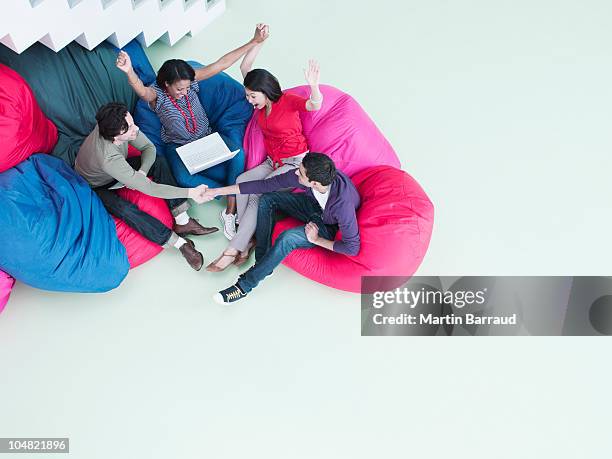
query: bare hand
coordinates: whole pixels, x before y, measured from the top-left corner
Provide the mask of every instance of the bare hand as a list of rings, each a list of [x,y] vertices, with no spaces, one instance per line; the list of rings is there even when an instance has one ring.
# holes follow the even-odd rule
[[[254,42],[260,44],[258,43],[263,43],[269,36],[269,26],[265,24],[261,23],[257,23],[253,39]]]
[[[213,200],[217,195],[214,188],[208,188],[204,194],[204,196],[206,200],[206,202]]]
[[[195,188],[189,189],[189,198],[193,199],[196,203],[201,204],[209,201],[213,198],[209,198],[207,185],[202,184]]]
[[[318,227],[315,223],[311,222],[309,222],[305,227],[305,233],[308,240],[310,242],[314,244],[317,242],[319,237],[318,232]]]
[[[118,68],[124,72],[127,73],[131,70],[132,70],[132,65],[131,60],[128,54],[124,51],[120,51],[117,57],[116,64],[117,68]]]
[[[311,59],[308,63],[308,69],[304,69],[304,74],[306,81],[311,87],[319,85],[319,78],[320,74],[319,65],[315,60]]]

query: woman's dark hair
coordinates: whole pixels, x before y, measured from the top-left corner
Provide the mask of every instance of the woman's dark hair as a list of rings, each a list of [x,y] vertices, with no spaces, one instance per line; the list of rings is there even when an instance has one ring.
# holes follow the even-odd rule
[[[267,98],[274,102],[278,101],[282,95],[282,91],[279,83],[276,77],[266,70],[262,69],[253,69],[247,73],[244,79],[244,87],[250,90],[263,93]]]
[[[119,135],[129,129],[129,125],[125,119],[128,109],[125,104],[117,102],[112,102],[106,104],[100,108],[96,114],[96,118],[100,135],[107,140],[113,141],[115,136]]]
[[[195,81],[195,71],[188,63],[183,60],[177,59],[172,59],[164,62],[157,74],[156,79],[157,84],[163,91],[166,87],[166,83],[170,85],[177,81],[184,80]]]
[[[306,154],[302,161],[302,163],[305,169],[305,174],[309,181],[315,181],[320,183],[321,185],[326,186],[330,184],[336,177],[336,168],[334,162],[326,155],[322,153],[311,152]]]

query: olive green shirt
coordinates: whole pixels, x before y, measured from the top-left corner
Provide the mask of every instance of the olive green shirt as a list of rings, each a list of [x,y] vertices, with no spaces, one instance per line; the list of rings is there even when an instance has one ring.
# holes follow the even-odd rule
[[[117,181],[129,188],[134,189],[151,196],[167,199],[188,197],[188,189],[156,183],[150,180],[146,176],[136,171],[126,160],[128,152],[128,143],[142,152],[140,170],[147,174],[156,159],[156,148],[143,133],[139,132],[134,140],[117,145],[112,142],[101,137],[97,125],[84,141],[77,155],[75,163],[75,170],[94,188],[105,186]]]

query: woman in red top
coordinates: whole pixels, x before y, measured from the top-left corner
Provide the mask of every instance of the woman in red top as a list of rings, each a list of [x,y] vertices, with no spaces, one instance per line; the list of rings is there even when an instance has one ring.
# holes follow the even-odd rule
[[[323,98],[319,88],[319,65],[311,59],[304,73],[305,78],[311,89],[310,99],[306,99],[296,95],[283,93],[277,79],[268,71],[261,69],[250,70],[261,45],[257,45],[246,54],[241,65],[247,101],[253,105],[256,110],[257,121],[263,133],[267,156],[262,164],[238,176],[236,183],[263,179],[280,174],[299,167],[302,159],[309,150],[307,140],[304,136],[299,112],[320,110]],[[246,262],[254,245],[253,237],[256,226],[259,195],[236,195],[237,212],[236,221],[239,225],[236,234],[224,252],[207,267],[208,271],[216,272],[224,270],[231,264],[240,265]]]

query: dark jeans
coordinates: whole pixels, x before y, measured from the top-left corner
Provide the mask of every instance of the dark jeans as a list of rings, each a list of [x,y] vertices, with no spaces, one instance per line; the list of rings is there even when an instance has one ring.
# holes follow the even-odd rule
[[[238,284],[244,292],[249,292],[255,287],[278,266],[291,251],[300,248],[310,248],[316,246],[308,240],[305,233],[305,226],[296,227],[285,231],[278,236],[273,247],[271,239],[277,212],[281,212],[287,216],[295,218],[305,223],[312,222],[319,227],[319,236],[333,241],[338,230],[337,225],[325,225],[322,220],[322,209],[315,199],[303,193],[279,192],[263,194],[260,198],[258,212],[256,235],[257,244],[256,251],[256,264],[240,276]]]
[[[170,238],[172,231],[156,218],[142,211],[134,204],[120,197],[115,190],[107,189],[117,182],[94,189],[109,213],[124,221],[129,226],[149,240],[159,245],[164,245]],[[148,174],[154,182],[167,185],[178,186],[164,157],[157,157]],[[188,209],[187,200],[183,198],[166,200],[174,215]],[[126,160],[137,171],[140,167],[141,161],[140,157],[131,157]]]

